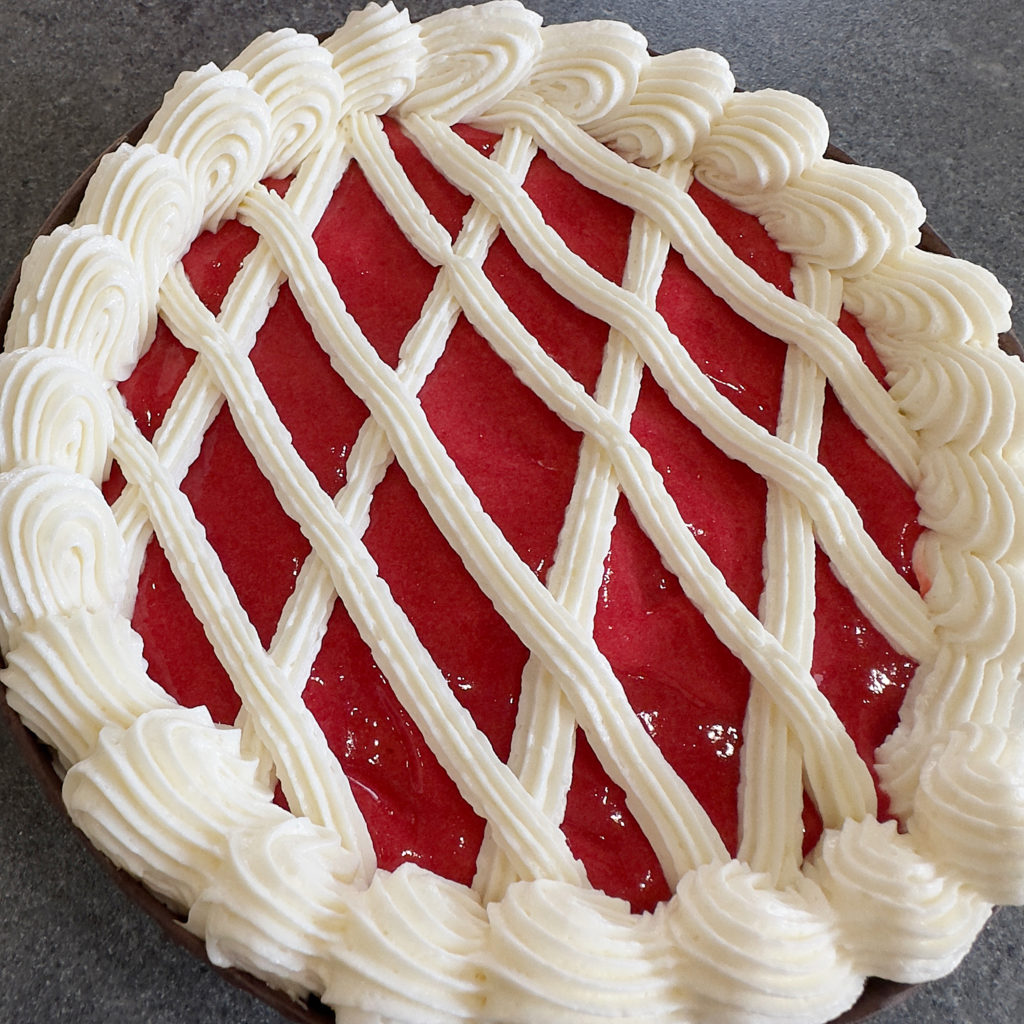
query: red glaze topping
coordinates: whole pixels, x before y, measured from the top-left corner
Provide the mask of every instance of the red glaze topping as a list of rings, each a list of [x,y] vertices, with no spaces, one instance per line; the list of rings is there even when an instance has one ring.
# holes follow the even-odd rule
[[[683,593],[621,499],[596,614],[596,638],[641,720],[708,811],[731,850],[738,844],[737,785],[749,677]],[[384,869],[410,859],[467,884],[473,876],[484,825],[463,799],[392,692],[339,601],[304,695],[351,780]],[[551,565],[576,471],[580,435],[557,418],[462,319],[420,395],[430,423],[517,552],[542,581]],[[397,462],[375,492],[364,542],[457,696],[503,758],[508,755],[526,649],[492,606],[439,532]],[[310,546],[276,499],[223,406],[182,486],[263,642],[267,646]],[[688,526],[746,606],[756,612],[761,591],[766,481],[724,455],[673,407],[653,379],[645,376],[631,430],[650,452]],[[347,306],[384,360],[396,366],[401,341],[418,316],[438,271],[417,256],[352,164],[313,236]],[[250,356],[300,453],[324,489],[332,495],[345,483],[346,460],[368,411],[332,370],[285,284]],[[893,727],[914,664],[897,654],[868,622],[819,556],[813,674],[867,759]],[[688,271],[680,255],[670,253],[658,308],[701,368],[744,414],[774,431],[786,347],[743,321]],[[594,884],[644,910],[670,895],[653,851],[581,732],[563,828]],[[134,615],[153,677],[183,704],[207,703],[217,720],[232,722],[240,704],[156,542],[150,543]],[[914,496],[869,446],[831,395],[826,406],[820,458],[859,507],[869,532],[899,571],[911,579],[910,556],[919,530]],[[502,297],[548,352],[590,391],[600,369],[609,328],[561,299],[523,262],[502,234],[484,266]],[[623,275],[631,212],[584,188],[539,155],[525,187],[569,246],[612,281]],[[162,325],[155,343],[121,390],[145,435],[152,437],[194,357]],[[232,221],[196,240],[184,264],[194,287],[214,312],[256,236]],[[692,195],[735,252],[778,288],[789,291],[789,262],[753,220],[695,184]],[[469,205],[392,125],[394,149],[432,210],[454,236]],[[877,360],[857,321],[845,314],[840,323],[879,374]],[[479,151],[489,153],[495,139],[481,132],[459,130]],[[112,500],[121,485],[116,471],[107,487]],[[808,845],[818,828],[810,816]]]

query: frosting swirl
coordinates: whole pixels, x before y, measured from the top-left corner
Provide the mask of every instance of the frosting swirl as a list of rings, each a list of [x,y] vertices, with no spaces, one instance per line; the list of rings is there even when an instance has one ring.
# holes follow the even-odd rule
[[[989,903],[1014,904],[1024,902],[1024,812],[1017,797],[1024,782],[1024,738],[999,727],[970,722],[953,731],[946,742],[937,745],[922,772],[914,807],[908,822],[909,834],[929,856],[967,883]]]
[[[806,170],[786,189],[765,195],[761,202],[756,196],[744,205],[756,212],[780,248],[822,265],[846,278],[855,278],[873,270],[893,252],[901,252],[916,245],[925,214],[914,190],[906,181],[887,171],[821,160]]]
[[[10,641],[15,642],[20,631],[33,627],[38,620],[54,614],[69,614],[81,608],[93,611],[117,606],[124,590],[123,546],[110,509],[93,483],[71,472],[42,465],[0,473],[0,516],[8,527],[0,537],[0,583],[5,597],[0,608],[0,621]]]
[[[78,610],[65,615],[51,615],[37,621],[6,654],[6,665],[0,672],[9,703],[44,741],[55,749],[66,766],[85,759],[95,750],[100,733],[108,724],[127,729],[135,719],[150,709],[176,706],[169,696],[148,676],[141,640],[125,618],[104,608],[93,612]]]
[[[489,941],[482,961],[489,978],[491,1011],[496,1019],[523,1022],[608,1018],[642,1020],[670,1019],[679,1006],[672,977],[657,954],[663,952],[653,920],[632,915],[626,903],[596,891],[546,881],[509,887],[501,902],[488,905]]]
[[[213,229],[229,216],[246,191],[268,168],[273,116],[261,94],[248,87],[247,77],[240,71],[221,71],[212,64],[197,71],[182,73],[140,140],[179,160],[189,181],[194,204],[199,215],[197,228]]]
[[[343,84],[343,113],[382,114],[396,106],[413,90],[417,77],[417,67],[426,54],[417,28],[411,24],[407,11],[397,11],[389,1],[383,8],[372,2],[364,10],[351,13],[343,26],[325,41],[324,48],[332,57],[332,63]]]
[[[196,233],[189,183],[180,162],[148,145],[131,146],[124,144],[102,158],[87,187],[75,221],[76,226],[95,225],[103,235],[119,239],[125,244],[140,277],[140,306],[143,319],[142,339],[144,347],[151,341],[156,327],[156,305],[161,281],[175,262],[181,258]]]
[[[226,855],[230,836],[237,831],[288,819],[292,815],[272,802],[272,792],[256,780],[255,763],[239,756],[239,732],[215,726],[205,708],[152,709],[138,717],[126,731],[111,726],[101,731],[95,753],[70,768],[63,787],[63,797],[72,820],[118,864],[176,907],[188,908],[218,874]]]
[[[960,536],[966,549],[987,560],[1001,559],[1013,546],[1017,555],[1020,547],[1019,512],[1024,510],[1024,492],[1019,481],[999,472],[988,454],[968,453],[959,443],[930,452],[922,461],[918,500],[921,509],[920,522],[936,534]]]
[[[726,864],[703,866],[683,878],[672,901],[657,910],[670,937],[682,977],[686,978],[687,1009],[692,1015],[728,1024],[747,1020],[810,1021],[826,1020],[852,1005],[860,991],[863,978],[837,949],[835,927],[830,911],[813,885],[790,891],[777,891],[766,877],[735,860]]]
[[[579,25],[549,25],[542,29],[543,48],[524,87],[525,91],[538,97],[574,123],[585,125],[598,122],[629,101],[636,91],[641,73],[649,60],[646,40],[641,34],[618,22],[595,21]]]
[[[332,958],[324,1000],[329,1004],[356,1008],[390,1019],[431,1022],[471,1019],[485,1015],[477,957],[486,929],[485,913],[472,891],[407,862],[393,872],[376,872],[368,888],[360,892],[349,891],[343,916],[346,955]]]
[[[840,944],[862,973],[915,984],[943,976],[959,964],[988,918],[991,908],[984,900],[938,870],[933,862],[916,851],[912,837],[898,833],[896,822],[849,821],[838,831],[830,830],[821,841],[807,869],[808,876],[820,886],[835,913],[841,935]]]
[[[357,867],[352,854],[342,849],[332,831],[312,824],[307,818],[289,817],[256,827],[232,831],[221,868],[194,902],[188,918],[188,929],[205,938],[210,961],[223,967],[236,966],[272,982],[295,996],[324,991],[332,950],[345,940],[343,894]]]
[[[987,657],[996,657],[1020,650],[1022,645],[1018,628],[1017,602],[1023,582],[1020,571],[991,563],[969,551],[946,545],[928,535],[922,535],[915,551],[915,560],[922,568],[924,578],[930,582],[926,599],[942,643],[967,649]]]
[[[696,145],[694,152],[694,175],[703,183],[741,208],[757,203],[750,196],[779,190],[790,184],[819,159],[828,142],[828,125],[821,110],[803,97],[782,91],[766,89],[753,92],[735,93],[724,102],[721,116],[713,123],[710,134]]]
[[[997,352],[951,352],[939,360],[922,359],[923,353],[917,349],[918,360],[910,361],[916,349],[907,345],[900,355],[909,364],[894,378],[890,393],[914,429],[932,449],[939,449],[955,441],[968,453],[982,446],[991,451],[1012,451],[1018,448],[1018,399],[1024,395],[1021,384],[1016,377],[1005,372],[1005,359]],[[1008,414],[997,415],[995,410],[1014,410]]]
[[[314,37],[284,29],[258,37],[228,67],[228,71],[239,70],[248,76],[252,89],[267,102],[270,114],[270,136],[268,150],[271,156],[264,173],[270,177],[284,177],[292,173],[333,131],[341,117],[341,94],[328,52],[320,47]]]
[[[75,358],[47,349],[22,349],[11,353],[9,358],[0,361],[0,473],[34,463],[66,469],[99,484],[108,474],[113,426],[106,395],[98,378]]]
[[[727,63],[718,55],[705,50],[693,49],[653,57],[642,71],[635,91],[627,105],[614,108],[608,116],[596,120],[588,127],[594,137],[607,144],[627,160],[646,166],[654,166],[670,158],[685,159],[690,156],[698,140],[708,133],[712,122],[720,113],[735,84]]]
[[[540,16],[526,10],[514,0],[491,0],[480,5],[452,9],[421,21],[418,28],[427,53],[419,66],[415,91],[397,106],[401,115],[428,113],[431,118],[445,125],[472,120],[518,85],[529,72],[540,49]]]
[[[907,248],[892,255],[862,278],[850,281],[844,290],[844,300],[848,308],[870,332],[881,332],[912,345],[940,344],[949,350],[962,345],[994,346],[1000,333],[1010,329],[1010,296],[991,273],[973,264],[913,248]]]
[[[36,240],[24,261],[6,341],[6,350],[34,347],[71,351],[79,358],[94,366],[101,377],[119,380],[130,374],[138,357],[148,318],[141,301],[141,276],[124,241],[89,224],[81,227],[63,226]]]

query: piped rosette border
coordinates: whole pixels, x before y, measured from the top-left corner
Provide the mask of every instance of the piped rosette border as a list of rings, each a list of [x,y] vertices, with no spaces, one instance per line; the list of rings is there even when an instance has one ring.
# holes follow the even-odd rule
[[[57,757],[67,812],[98,849],[183,916],[215,965],[237,968],[289,994],[384,1021],[828,1021],[854,1004],[868,975],[912,983],[947,974],[963,956],[995,903],[1024,903],[1024,739],[1020,728],[1021,432],[1024,368],[999,350],[1010,300],[987,271],[920,247],[924,212],[913,189],[895,175],[825,159],[827,124],[812,103],[772,89],[739,94],[724,59],[700,49],[652,57],[638,32],[610,21],[547,27],[517,3],[502,0],[413,22],[389,5],[358,12],[324,42],[287,30],[260,37],[224,72],[210,65],[181,77],[139,139],[115,148],[92,173],[72,224],[50,225],[23,263],[0,363],[0,614],[8,703]],[[411,865],[382,872],[347,781],[300,696],[316,630],[261,646],[178,489],[215,404],[245,388],[245,355],[283,277],[374,415],[357,461],[366,489],[393,455],[432,497],[431,512],[490,597],[535,653],[524,682],[526,709],[508,764],[498,761],[457,706],[377,578],[359,538],[367,491],[351,486],[335,502],[306,486],[271,408],[255,410],[242,429],[278,477],[296,481],[292,509],[315,540],[301,599],[319,614],[340,594],[396,689],[489,829],[475,886],[462,886]],[[397,371],[378,365],[312,253],[308,234],[353,155],[418,251],[443,270],[436,322],[459,308],[563,419],[584,432],[588,485],[607,517],[621,489],[667,563],[751,673],[739,856],[730,857],[706,815],[633,718],[586,630],[595,565],[569,549],[544,588],[508,552],[417,419],[416,388],[436,356],[428,324]],[[769,528],[762,613],[753,617],[714,576],[625,428],[641,365],[710,438],[769,480]],[[878,821],[871,775],[809,676],[810,609],[802,598],[816,542],[887,639],[919,663],[899,727],[878,752],[877,771],[901,825]],[[770,435],[739,416],[685,360],[648,300],[669,246],[733,309],[788,345],[782,429]],[[650,915],[590,888],[557,825],[564,799],[565,735],[579,723],[627,793],[675,891]],[[178,705],[150,678],[130,617],[144,542],[154,531],[169,552],[243,699],[236,729]],[[916,492],[926,532],[914,559],[923,594],[905,585],[872,545],[849,502],[813,456],[826,381],[860,429]],[[570,384],[495,302],[479,269],[489,235],[499,226],[550,285],[611,326],[609,386],[592,397]],[[620,288],[597,280],[538,219],[520,184],[536,146],[583,182],[637,210],[629,274]],[[158,315],[191,340],[201,358],[165,428],[150,444],[140,435],[116,390],[151,342]],[[761,221],[794,263],[792,300],[767,285],[728,252],[686,191],[694,179]],[[198,304],[179,263],[197,233],[237,216],[262,236],[216,319]],[[407,188],[378,126],[388,112],[475,205],[454,243]],[[887,372],[882,386],[835,323],[844,307],[861,321]],[[502,136],[492,159],[467,150],[448,127],[470,121]],[[827,829],[806,860],[799,815],[806,783]],[[98,489],[115,458],[129,484],[111,508]],[[283,199],[258,183],[286,174],[295,178]],[[525,743],[532,722],[551,742]],[[273,801],[277,780],[292,811]]]

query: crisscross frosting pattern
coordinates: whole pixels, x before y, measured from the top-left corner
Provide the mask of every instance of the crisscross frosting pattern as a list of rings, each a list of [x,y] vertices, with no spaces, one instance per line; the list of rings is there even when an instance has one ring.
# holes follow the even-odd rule
[[[815,107],[784,92],[737,93],[724,59],[701,50],[650,58],[640,34],[608,22],[546,28],[517,3],[501,0],[412,23],[390,5],[360,11],[324,43],[288,30],[261,37],[229,67],[182,75],[139,143],[104,159],[73,223],[38,241],[25,262],[0,370],[3,627],[9,700],[68,767],[64,796],[74,819],[105,853],[186,913],[216,962],[238,965],[292,992],[397,1021],[643,1019],[824,1021],[847,1007],[871,972],[913,982],[948,972],[969,945],[992,903],[1024,900],[1024,822],[1015,798],[1024,766],[1017,714],[1021,647],[1020,435],[1012,421],[1024,374],[997,350],[1009,300],[985,271],[915,249],[924,212],[910,186],[891,175],[822,160],[828,130]],[[634,710],[593,629],[619,501],[749,681],[735,850]],[[339,601],[410,720],[487,830],[469,886],[408,863],[383,871],[351,781],[302,695]],[[421,394],[462,317],[542,404],[582,439],[555,558],[540,575],[498,526],[430,422]],[[375,494],[392,463],[400,467],[450,549],[528,652],[507,756],[480,730],[381,574],[365,538]],[[271,638],[260,637],[182,486],[222,406],[309,549]],[[756,609],[738,595],[689,527],[649,452],[630,427],[645,377],[725,455],[767,482],[764,588]],[[354,165],[436,279],[394,362],[381,355],[343,300],[313,237],[337,185]],[[898,729],[869,764],[812,674],[816,548],[884,641],[917,667]],[[331,494],[301,456],[251,357],[261,327],[285,287],[330,363],[369,413],[346,459],[344,485]],[[680,344],[656,303],[670,253],[746,322],[787,345],[778,425],[766,426],[731,402]],[[672,894],[647,914],[594,887],[562,828],[578,729],[627,799]],[[180,704],[150,677],[131,619],[144,562],[155,538],[242,705],[233,728]],[[874,451],[915,495],[926,531],[914,556],[920,591],[883,555],[849,496],[817,457],[827,387]],[[596,385],[587,389],[537,341],[483,269],[499,231],[547,287],[608,330]],[[588,188],[632,210],[625,273],[613,282],[567,246],[523,186],[538,151]],[[155,431],[142,430],[118,390],[165,326],[195,357]],[[788,289],[760,278],[717,234],[694,196],[695,181],[760,220],[793,265]],[[258,237],[217,306],[199,295],[181,260],[198,233],[236,218]],[[394,152],[383,115],[467,198],[467,212],[454,235],[437,218]],[[839,322],[844,310],[860,319],[886,372],[882,382]],[[805,789],[825,832],[809,858],[804,853]],[[464,121],[495,134],[487,153],[451,127]],[[114,460],[125,484],[110,505],[100,491]],[[902,828],[879,813],[876,776]],[[893,948],[877,950],[880,921]]]

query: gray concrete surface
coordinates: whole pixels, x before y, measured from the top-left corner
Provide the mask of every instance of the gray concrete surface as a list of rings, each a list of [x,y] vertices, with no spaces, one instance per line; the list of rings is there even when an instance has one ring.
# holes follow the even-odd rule
[[[1024,210],[1019,183],[1024,162],[1024,99],[1020,90],[1024,9],[1018,0],[937,0],[833,2],[826,0],[740,0],[733,2],[551,2],[532,4],[551,22],[603,16],[628,20],[645,32],[656,51],[700,44],[727,55],[742,86],[788,88],[808,95],[823,107],[833,128],[833,140],[861,162],[885,166],[913,180],[926,204],[931,223],[959,254],[992,268],[1014,295],[1024,296]],[[80,170],[117,135],[154,109],[179,70],[210,61],[225,63],[262,29],[291,25],[315,32],[335,27],[351,4],[219,0],[49,3],[42,0],[0,0],[0,281],[6,281],[48,212]],[[0,728],[0,1021],[15,1024],[135,1024],[270,1024],[283,1018],[234,988],[173,944],[116,889],[41,794],[5,729]],[[878,1015],[874,1024],[1016,1024],[1024,1018],[1024,911],[1007,909],[996,916],[964,964],[950,978],[916,989],[905,1002]],[[448,4],[410,3],[416,17]]]

